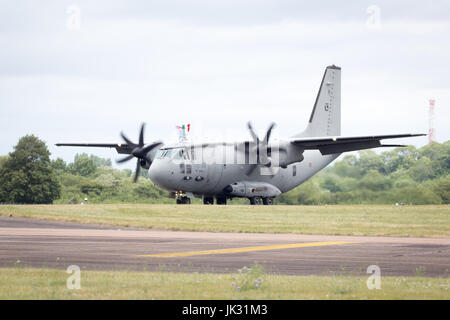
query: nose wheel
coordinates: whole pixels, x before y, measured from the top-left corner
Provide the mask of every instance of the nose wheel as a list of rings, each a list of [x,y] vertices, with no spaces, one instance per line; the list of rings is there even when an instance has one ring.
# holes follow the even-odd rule
[[[179,204],[189,204],[191,203],[191,199],[186,196],[181,196],[176,199],[176,203]]]

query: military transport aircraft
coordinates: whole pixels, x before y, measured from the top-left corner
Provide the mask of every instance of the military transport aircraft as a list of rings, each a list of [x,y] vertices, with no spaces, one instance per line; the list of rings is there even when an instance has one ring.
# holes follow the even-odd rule
[[[275,142],[269,142],[274,123],[270,125],[263,139],[258,138],[249,121],[248,126],[252,140],[233,143],[181,143],[174,145],[164,145],[159,141],[146,145],[144,141],[144,123],[141,127],[138,145],[122,133],[124,144],[58,143],[57,146],[100,147],[115,148],[119,154],[129,154],[116,162],[121,163],[137,157],[137,163],[134,181],[138,178],[141,167],[149,170],[149,178],[158,186],[169,191],[178,204],[189,204],[194,197],[203,198],[203,204],[213,204],[215,198],[217,204],[224,205],[228,200],[237,197],[247,197],[252,205],[271,205],[275,197],[296,187],[325,167],[344,152],[380,147],[395,147],[403,145],[381,144],[379,140],[419,136],[425,134],[400,134],[369,136],[340,136],[341,130],[341,68],[333,65],[326,68],[306,130],[289,138]]]

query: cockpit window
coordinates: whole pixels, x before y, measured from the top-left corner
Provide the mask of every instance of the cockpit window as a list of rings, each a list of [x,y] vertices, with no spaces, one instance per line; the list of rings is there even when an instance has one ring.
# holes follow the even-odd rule
[[[178,159],[189,160],[191,159],[191,155],[189,154],[188,150],[180,148],[177,148],[173,149],[164,149],[160,150],[156,153],[156,157],[159,158],[165,158]]]
[[[170,150],[166,150],[166,151],[163,155],[164,158],[171,158],[174,152],[174,150],[172,149],[168,149]]]
[[[156,157],[159,158],[170,158],[172,156],[173,152],[173,150],[171,149],[161,149],[163,150],[158,150],[157,154],[156,152]]]
[[[163,158],[178,159],[189,160],[193,159],[194,151],[193,149],[177,148],[173,148],[175,149],[164,149],[158,150],[156,154],[156,158]]]
[[[183,157],[183,153],[184,153],[183,149],[179,149],[181,150],[177,150],[174,156],[174,159],[182,159]]]

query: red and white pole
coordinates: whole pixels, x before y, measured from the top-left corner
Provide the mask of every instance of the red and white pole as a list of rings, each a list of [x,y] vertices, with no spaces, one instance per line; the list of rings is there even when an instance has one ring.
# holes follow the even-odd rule
[[[435,101],[434,99],[430,99],[429,102],[429,130],[428,135],[429,139],[429,143],[435,141],[435,134],[436,136],[434,123],[435,117]]]

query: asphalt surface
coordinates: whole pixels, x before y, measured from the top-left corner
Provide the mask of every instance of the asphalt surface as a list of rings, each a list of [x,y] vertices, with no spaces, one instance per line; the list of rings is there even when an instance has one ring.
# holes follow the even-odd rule
[[[100,226],[4,217],[0,217],[0,267],[25,266],[56,268],[66,268],[70,265],[78,265],[81,269],[98,270],[182,271],[187,272],[234,272],[245,266],[249,267],[255,262],[261,263],[268,272],[280,274],[303,275],[367,275],[366,270],[369,265],[376,265],[380,267],[382,276],[409,276],[420,275],[436,277],[450,277],[450,239],[421,238],[372,237],[312,235],[224,233],[192,232],[178,232],[105,227]]]

